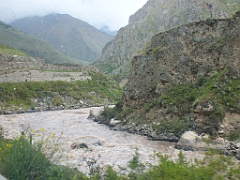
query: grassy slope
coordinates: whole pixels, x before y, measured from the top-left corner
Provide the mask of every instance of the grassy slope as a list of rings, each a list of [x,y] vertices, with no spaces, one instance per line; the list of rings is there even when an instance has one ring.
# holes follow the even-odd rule
[[[93,80],[69,82],[59,81],[33,82],[6,83],[0,84],[0,98],[1,102],[0,106],[5,109],[10,109],[14,106],[16,109],[21,108],[26,110],[30,108],[35,108],[36,104],[32,99],[43,99],[47,97],[51,99],[51,103],[55,106],[60,106],[64,104],[64,100],[60,97],[70,97],[79,102],[81,100],[87,102],[91,105],[98,104],[104,104],[106,100],[106,102],[110,103],[114,103],[118,101],[120,97],[122,92],[121,90],[115,81],[113,81],[107,77],[95,72],[91,72],[90,75]]]
[[[3,23],[0,23],[0,44],[2,44],[13,48],[22,51],[30,56],[43,58],[48,63],[76,63],[76,61],[64,55],[46,43],[25,33],[18,31],[7,25]]]
[[[23,56],[27,56],[27,54],[23,52],[7,46],[3,45],[0,44],[0,53],[5,54],[16,55]]]
[[[168,89],[160,95],[156,93],[153,86],[152,95],[155,100],[150,103],[146,103],[139,109],[132,109],[128,107],[126,108],[121,107],[121,103],[114,108],[105,110],[103,115],[107,121],[109,116],[112,118],[115,117],[118,119],[127,120],[139,125],[146,124],[150,125],[157,134],[161,134],[166,132],[175,134],[176,136],[180,137],[182,133],[191,129],[199,133],[207,133],[214,136],[218,135],[219,126],[223,121],[226,113],[240,113],[240,79],[235,76],[229,68],[217,73],[210,77],[201,77],[194,83],[176,85]],[[239,131],[240,127],[237,123],[230,132],[226,132],[222,135],[230,140],[240,139]],[[200,115],[204,121],[197,123],[192,122],[192,117]],[[208,107],[208,105],[215,107],[210,111],[205,111],[201,109],[199,111],[198,107]],[[164,116],[158,114],[159,110],[165,113]],[[171,118],[164,119],[165,116],[169,116]],[[156,117],[153,119],[150,117]]]

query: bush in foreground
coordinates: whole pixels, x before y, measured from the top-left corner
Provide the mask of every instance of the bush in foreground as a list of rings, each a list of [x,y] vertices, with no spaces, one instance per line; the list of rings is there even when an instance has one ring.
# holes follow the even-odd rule
[[[7,140],[3,138],[2,133],[0,133],[0,173],[9,179],[25,180],[28,179],[42,179],[57,180],[61,179],[68,180],[88,179],[93,180],[101,179],[110,180],[174,180],[200,180],[204,179],[208,180],[217,179],[219,180],[224,179],[229,179],[231,180],[240,179],[240,162],[232,158],[209,152],[204,160],[198,161],[196,160],[193,164],[188,163],[183,155],[180,151],[178,160],[174,161],[170,160],[168,157],[157,154],[155,155],[159,158],[159,162],[157,165],[147,164],[142,164],[139,159],[139,155],[137,151],[133,157],[129,162],[128,169],[125,173],[119,174],[110,166],[104,171],[100,168],[92,174],[88,176],[78,171],[78,170],[59,165],[53,164],[50,158],[43,153],[41,142],[36,145],[33,144],[31,135],[27,136],[23,134],[19,138],[12,140]]]

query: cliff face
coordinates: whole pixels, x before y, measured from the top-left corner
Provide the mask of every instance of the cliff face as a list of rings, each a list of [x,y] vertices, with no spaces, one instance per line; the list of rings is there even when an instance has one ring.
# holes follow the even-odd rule
[[[159,139],[175,140],[177,136],[185,130],[193,129],[200,133],[218,134],[220,124],[222,123],[226,112],[240,113],[240,107],[239,102],[240,90],[240,48],[239,44],[240,40],[240,11],[232,19],[220,20],[207,20],[188,24],[153,36],[150,45],[143,51],[141,55],[135,56],[132,61],[132,74],[126,86],[122,103],[122,111],[128,114],[123,119],[122,123],[118,128],[149,135]],[[239,131],[240,127],[236,126]],[[179,125],[179,129],[175,128]]]
[[[208,76],[227,67],[231,67],[239,76],[240,68],[240,49],[239,44],[240,40],[239,33],[239,18],[232,20],[210,20],[198,22],[176,28],[170,31],[158,34],[153,37],[150,45],[142,55],[135,56],[132,61],[133,72],[126,89],[128,89],[126,97],[131,97],[145,99],[146,93],[150,90],[152,86],[157,86],[159,89],[164,88],[169,85],[183,84],[189,82],[193,82],[200,76]]]
[[[130,17],[128,25],[120,29],[117,35],[114,40],[107,44],[103,50],[101,58],[95,65],[104,71],[116,73],[123,72],[129,72],[131,69],[130,62],[132,57],[140,52],[153,35],[187,23],[192,22],[198,21],[209,18],[225,18],[229,17],[238,10],[240,6],[240,2],[233,1],[229,1],[226,3],[219,0],[174,0],[170,1],[162,0],[149,0],[140,10]]]

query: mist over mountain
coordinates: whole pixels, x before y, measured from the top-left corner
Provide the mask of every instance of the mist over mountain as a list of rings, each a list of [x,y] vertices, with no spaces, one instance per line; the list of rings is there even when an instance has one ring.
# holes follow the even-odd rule
[[[24,32],[28,33],[47,42],[60,51],[69,57],[74,58],[78,60],[82,60],[86,61],[93,62],[100,58],[101,52],[106,43],[112,40],[113,36],[111,36],[101,31],[87,23],[78,19],[74,18],[69,15],[65,14],[52,14],[42,17],[37,16],[33,17],[28,17],[21,19],[15,21],[11,23],[11,27],[12,26],[19,29]]]
[[[100,28],[101,31],[106,33],[112,36],[115,36],[117,33],[117,31],[111,31],[108,26],[104,26]]]
[[[224,18],[231,17],[234,13],[240,9],[240,2],[233,0],[224,1],[220,0],[173,0],[169,1],[163,0],[149,0],[145,5],[129,18],[129,24],[119,30],[113,41],[112,41],[105,46],[100,60],[94,64],[104,72],[111,73],[131,73],[131,65],[130,63],[133,56],[139,54],[141,50],[145,47],[146,43],[150,41],[152,36],[160,32],[163,32],[190,22],[193,22],[211,18]]]

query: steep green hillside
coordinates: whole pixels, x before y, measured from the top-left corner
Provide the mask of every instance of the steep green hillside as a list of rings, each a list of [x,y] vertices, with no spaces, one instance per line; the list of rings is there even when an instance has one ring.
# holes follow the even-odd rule
[[[131,60],[133,56],[138,54],[150,40],[152,36],[160,32],[163,32],[187,23],[192,22],[198,21],[209,18],[225,18],[230,17],[238,10],[240,10],[240,1],[230,0],[226,1],[222,0],[173,0],[169,1],[163,0],[149,0],[143,7],[130,17],[128,25],[120,29],[112,42],[108,43],[103,50],[102,56],[100,60],[94,64],[104,72],[111,73],[127,73],[131,72]]]
[[[0,44],[0,53],[3,54],[16,55],[23,56],[27,56],[27,54],[23,52],[7,46],[3,45]]]
[[[11,23],[12,26],[47,42],[60,51],[66,55],[75,59],[80,60],[91,61],[89,62],[95,61],[100,58],[101,52],[106,43],[110,41],[113,37],[99,30],[87,23],[78,19],[74,18],[69,15],[63,14],[52,14],[42,17],[29,17],[18,20]]]
[[[19,31],[15,29],[10,26],[0,22],[0,44],[2,44],[19,50],[31,56],[43,58],[48,63],[77,63],[75,60],[68,57],[58,51],[46,43],[25,33]]]

